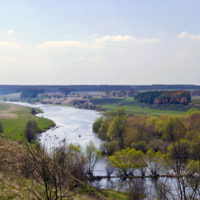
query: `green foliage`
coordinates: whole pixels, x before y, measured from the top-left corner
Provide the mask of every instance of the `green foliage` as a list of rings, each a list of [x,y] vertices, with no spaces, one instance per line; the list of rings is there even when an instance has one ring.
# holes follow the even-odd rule
[[[186,169],[190,174],[199,173],[200,171],[200,162],[199,161],[191,160],[190,160],[187,165],[186,168]]]
[[[126,148],[128,149],[124,149],[119,152],[115,152],[115,153],[113,156],[109,157],[109,160],[113,167],[115,167],[119,169],[119,171],[125,175],[127,175],[128,171],[131,174],[133,174],[133,170],[136,168],[143,167],[147,164],[144,161],[144,155],[142,151],[137,151],[133,148]]]
[[[21,99],[25,99],[31,97],[29,98],[33,98],[37,97],[38,94],[43,93],[44,93],[44,90],[27,90],[29,91],[25,91],[21,93],[20,97]]]
[[[107,142],[103,143],[101,146],[100,144],[100,149],[103,154],[108,154],[110,156],[114,153],[118,151],[120,151],[120,147],[117,143],[113,142]]]
[[[145,151],[146,143],[145,141],[141,141],[137,142],[133,143],[132,142],[131,147],[137,149],[135,150],[140,150]]]
[[[158,176],[156,175],[160,172],[159,171],[163,169],[165,161],[164,156],[161,152],[161,151],[156,152],[152,149],[147,152],[146,156],[148,163],[148,167],[150,171],[150,173],[154,176]]]
[[[108,118],[104,118],[102,122],[101,121],[101,125],[99,129],[98,134],[99,138],[101,138],[103,140],[107,140],[108,139],[107,134],[110,122],[110,119]]]
[[[187,111],[185,115],[188,117],[189,117],[193,114],[200,114],[200,111],[196,108],[191,108],[191,109]]]
[[[118,107],[116,111],[116,115],[120,117],[122,116],[126,116],[127,113],[125,108],[122,107]]]
[[[163,103],[181,103],[185,104],[186,103],[190,103],[191,99],[191,96],[189,92],[185,91],[150,91],[146,92],[138,93],[134,98],[139,101],[151,104],[156,103],[158,104]]]
[[[188,141],[184,139],[181,140],[171,144],[168,148],[168,154],[171,158],[172,160],[176,159],[177,160],[188,160],[190,156],[191,151],[190,146],[190,145],[189,141]]]
[[[103,116],[99,116],[101,117],[97,118],[93,124],[93,127],[92,128],[95,133],[98,133],[101,126],[101,122],[102,123],[104,119]]]
[[[164,135],[163,135],[162,139],[165,140],[171,141],[174,142],[181,139],[186,135],[187,129],[186,125],[182,122],[181,118],[177,116],[173,117],[174,116],[169,116],[165,122],[164,123],[163,130],[162,130]]]
[[[113,117],[113,119],[107,133],[108,138],[110,138],[110,140],[119,140],[120,145],[123,145],[123,137],[127,127],[127,118],[124,116],[118,117],[120,116],[115,116],[117,117]]]
[[[94,168],[97,162],[100,158],[100,156],[97,150],[97,149],[91,139],[88,144],[86,146],[86,159],[88,164],[87,169],[88,174],[92,174]]]

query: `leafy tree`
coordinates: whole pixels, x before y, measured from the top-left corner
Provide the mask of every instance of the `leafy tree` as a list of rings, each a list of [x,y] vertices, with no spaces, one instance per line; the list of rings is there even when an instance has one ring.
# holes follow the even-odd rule
[[[118,107],[116,110],[116,115],[120,117],[122,116],[126,116],[127,113],[125,108],[121,107]]]
[[[142,151],[137,151],[133,148],[126,148],[128,149],[124,149],[119,152],[115,152],[115,153],[113,156],[109,157],[109,160],[113,167],[116,167],[119,171],[121,173],[125,175],[125,177],[128,173],[132,175],[135,168],[143,167],[147,165],[146,164],[144,161],[144,155]]]
[[[98,135],[100,139],[101,138],[103,140],[107,140],[108,139],[107,134],[110,122],[110,119],[108,118],[104,118],[102,122],[101,121],[101,125],[98,131]]]
[[[124,116],[118,117],[120,116],[115,116],[117,117],[114,117],[108,130],[107,134],[108,138],[113,141],[113,140],[117,140],[119,141],[119,145],[122,146],[124,145],[124,136],[127,126],[127,118]]]
[[[93,170],[97,162],[100,158],[99,153],[98,155],[97,149],[91,139],[88,144],[86,146],[86,156],[87,166],[87,170],[88,174],[92,175],[93,174]]]
[[[92,128],[95,133],[98,133],[102,123],[104,120],[103,116],[99,116],[101,117],[97,118],[93,124],[93,127]]]
[[[170,141],[174,142],[181,139],[186,135],[187,129],[186,125],[182,122],[181,118],[177,116],[173,117],[174,116],[170,116],[165,123],[163,139],[166,139]]]

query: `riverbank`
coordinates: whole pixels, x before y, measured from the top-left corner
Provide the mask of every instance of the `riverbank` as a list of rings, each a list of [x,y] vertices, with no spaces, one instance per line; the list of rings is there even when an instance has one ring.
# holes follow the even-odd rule
[[[24,132],[26,125],[29,120],[34,120],[37,122],[38,126],[42,132],[43,132],[49,129],[54,126],[55,126],[55,123],[51,120],[41,117],[36,116],[32,114],[31,113],[31,108],[29,107],[20,106],[20,105],[6,103],[0,102],[0,122],[2,123],[3,127],[3,131],[4,135],[12,140],[18,141],[23,140],[24,136]],[[37,113],[42,113],[42,111],[41,110],[36,108]]]

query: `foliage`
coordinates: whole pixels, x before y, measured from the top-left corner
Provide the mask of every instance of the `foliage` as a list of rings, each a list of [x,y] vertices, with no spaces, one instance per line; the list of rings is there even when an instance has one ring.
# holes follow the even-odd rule
[[[25,99],[29,97],[32,98],[38,97],[36,96],[39,94],[44,93],[44,90],[27,90],[29,91],[25,91],[21,93],[20,97],[21,99]]]
[[[69,96],[68,95],[71,91],[71,89],[67,88],[58,88],[57,91],[65,95],[65,96]]]
[[[113,167],[116,167],[119,171],[121,173],[125,175],[126,176],[129,172],[129,174],[133,174],[134,169],[139,167],[143,167],[146,165],[144,161],[144,155],[142,151],[137,151],[133,148],[126,148],[128,149],[123,149],[119,152],[115,152],[115,153],[113,156],[109,157],[109,160]]]
[[[87,173],[91,175],[93,174],[93,170],[97,162],[100,158],[99,153],[98,155],[97,149],[91,139],[88,144],[86,146],[86,150],[85,155],[86,153],[87,169]]]
[[[25,136],[28,142],[30,142],[34,140],[35,140],[36,136],[37,133],[41,132],[41,131],[38,126],[36,121],[34,120],[29,120],[27,123],[25,132]]]
[[[104,119],[103,116],[99,116],[101,117],[97,118],[93,124],[93,127],[92,128],[95,133],[98,133],[101,126],[101,122],[102,123]]]
[[[104,154],[108,154],[110,156],[114,153],[118,151],[120,151],[120,147],[117,143],[113,142],[106,142],[100,145],[100,151]]]
[[[150,104],[154,103],[158,104],[163,103],[181,103],[185,104],[186,103],[190,103],[191,99],[190,93],[186,91],[150,91],[146,92],[142,92],[137,94],[134,98],[139,101],[142,102],[148,103]]]
[[[187,129],[186,125],[182,122],[181,118],[177,116],[173,117],[174,116],[169,116],[167,120],[166,119],[165,124],[163,130],[164,128],[163,133],[165,134],[161,137],[165,140],[168,140],[174,142],[183,138],[185,135],[187,131]]]
[[[151,175],[156,176],[157,176],[159,172],[163,169],[164,160],[164,156],[161,152],[161,151],[156,152],[152,149],[148,151],[146,155],[147,158],[148,168],[151,174]]]
[[[186,170],[191,174],[193,174],[198,172],[199,174],[200,170],[200,161],[191,160],[187,163]]]
[[[115,116],[117,117],[113,117],[113,119],[107,133],[108,138],[113,141],[113,140],[117,140],[119,141],[119,145],[121,146],[125,145],[124,144],[123,138],[127,127],[127,118],[124,116],[118,117],[120,116]]]

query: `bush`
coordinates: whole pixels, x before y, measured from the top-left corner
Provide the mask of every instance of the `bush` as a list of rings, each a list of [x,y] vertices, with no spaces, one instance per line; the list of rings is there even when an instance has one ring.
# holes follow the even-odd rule
[[[108,154],[110,156],[114,153],[118,151],[120,151],[120,146],[114,142],[106,142],[100,146],[100,149],[103,154]]]
[[[35,136],[36,138],[34,130],[29,128],[28,127],[25,131],[25,136],[28,142],[32,142],[30,141],[35,140]]]
[[[0,133],[3,133],[3,126],[1,122],[0,123]]]
[[[103,121],[103,117],[102,116],[98,118],[97,118],[93,124],[93,127],[92,128],[95,133],[98,133],[101,126],[101,124]]]
[[[36,121],[34,120],[29,120],[27,123],[26,128],[28,129],[32,129],[35,133],[39,133],[41,131],[38,126]]]
[[[28,142],[32,142],[31,141],[36,139],[36,134],[40,132],[41,132],[41,131],[38,126],[36,121],[34,120],[29,120],[27,123],[25,132],[25,136]]]
[[[140,141],[136,143],[133,143],[132,142],[131,147],[136,149],[137,150],[143,150],[144,151],[145,150],[146,142],[144,141]]]
[[[162,141],[163,140],[159,140],[153,139],[155,140],[150,141],[148,145],[146,146],[146,150],[151,150],[152,149],[157,152],[157,151],[161,150],[162,151],[166,150],[168,145],[167,143]]]

